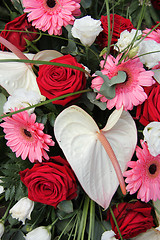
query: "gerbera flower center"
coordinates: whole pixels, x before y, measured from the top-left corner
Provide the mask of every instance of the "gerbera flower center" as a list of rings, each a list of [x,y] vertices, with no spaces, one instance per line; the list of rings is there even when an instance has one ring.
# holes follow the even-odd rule
[[[157,166],[155,164],[151,164],[149,168],[150,175],[151,174],[155,174],[156,170],[157,170]]]
[[[32,137],[32,134],[27,130],[25,129],[23,130],[25,135],[30,138]]]
[[[56,5],[56,1],[54,0],[47,0],[46,2],[48,7],[52,8]]]

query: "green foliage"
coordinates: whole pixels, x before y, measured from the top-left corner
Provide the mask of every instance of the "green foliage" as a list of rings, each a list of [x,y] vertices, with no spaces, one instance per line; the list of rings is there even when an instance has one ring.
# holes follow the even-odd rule
[[[5,95],[2,93],[0,93],[0,115],[4,114],[3,113],[3,106],[7,100]]]
[[[3,165],[0,169],[2,173],[3,178],[3,182],[2,184],[6,190],[5,191],[5,197],[6,201],[14,199],[16,201],[25,196],[27,196],[27,189],[23,183],[21,182],[19,172],[31,166],[30,162],[28,160],[24,161],[20,158],[16,158],[15,154],[13,153],[9,153],[8,155],[8,159],[7,163]]]

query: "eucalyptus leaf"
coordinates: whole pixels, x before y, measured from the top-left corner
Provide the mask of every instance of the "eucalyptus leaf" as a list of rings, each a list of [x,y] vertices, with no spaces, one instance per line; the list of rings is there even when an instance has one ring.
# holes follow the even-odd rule
[[[66,201],[68,200],[66,200],[61,202],[60,202],[57,207],[59,208],[57,209],[59,209],[66,213],[72,213],[73,211],[73,205],[71,200]]]
[[[99,92],[95,88],[94,91],[99,93],[106,97],[108,99],[113,99],[115,96],[115,90],[116,84],[119,84],[125,82],[127,76],[125,72],[123,71],[118,71],[118,75],[115,76],[110,79],[109,78],[107,75],[102,75],[104,74],[100,71],[96,71],[95,74],[96,75],[101,76],[99,77],[103,78],[104,82],[101,87]]]
[[[96,99],[96,93],[94,92],[88,92],[87,95],[87,97],[90,101],[92,103],[99,107],[101,110],[105,110],[107,107],[106,103],[99,101]]]
[[[81,4],[84,9],[90,8],[92,3],[92,0],[81,0]]]
[[[66,28],[68,32],[68,45],[66,46],[62,46],[61,48],[61,52],[64,54],[73,54],[71,55],[76,56],[78,54],[78,50],[75,42],[71,32],[72,27],[71,25],[67,25]]]

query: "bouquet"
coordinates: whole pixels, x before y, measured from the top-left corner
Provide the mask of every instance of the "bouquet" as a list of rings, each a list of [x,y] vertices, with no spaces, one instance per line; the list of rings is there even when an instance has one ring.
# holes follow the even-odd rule
[[[160,0],[120,0],[116,1],[104,0],[2,0],[0,8],[0,48],[0,167],[0,239],[5,240],[61,240],[108,240],[119,239],[123,240],[160,239],[160,99]]]

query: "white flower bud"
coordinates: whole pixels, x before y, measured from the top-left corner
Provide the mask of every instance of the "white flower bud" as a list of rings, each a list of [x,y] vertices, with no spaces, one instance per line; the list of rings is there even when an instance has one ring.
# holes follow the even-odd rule
[[[12,218],[14,218],[18,219],[18,220],[23,222],[24,225],[25,223],[26,217],[27,219],[31,219],[30,216],[32,211],[34,207],[34,202],[29,199],[30,198],[25,197],[21,199],[10,209],[9,213],[11,214]]]
[[[5,228],[4,229],[4,225],[1,221],[0,224],[0,240],[4,232]]]
[[[100,25],[101,25],[101,21],[100,20],[96,20],[92,18],[90,17],[92,16],[86,16],[79,19],[76,19],[74,22],[73,28],[72,28],[71,32],[74,38],[76,38],[80,39],[81,43],[86,46],[91,46],[95,40],[96,38],[103,29]]]
[[[0,186],[0,194],[1,194],[5,191],[3,186],[1,184]],[[1,180],[2,176],[1,178],[0,176],[0,184],[4,182]]]
[[[147,142],[149,151],[154,157],[160,154],[160,122],[152,122],[150,123],[145,127],[143,132],[144,136],[144,140]]]
[[[30,232],[25,236],[25,240],[51,240],[51,234],[49,230],[48,231],[47,227],[43,226],[41,226],[36,228]]]
[[[112,230],[108,231],[105,231],[102,235],[101,240],[116,240],[115,236],[114,238],[115,234]]]

